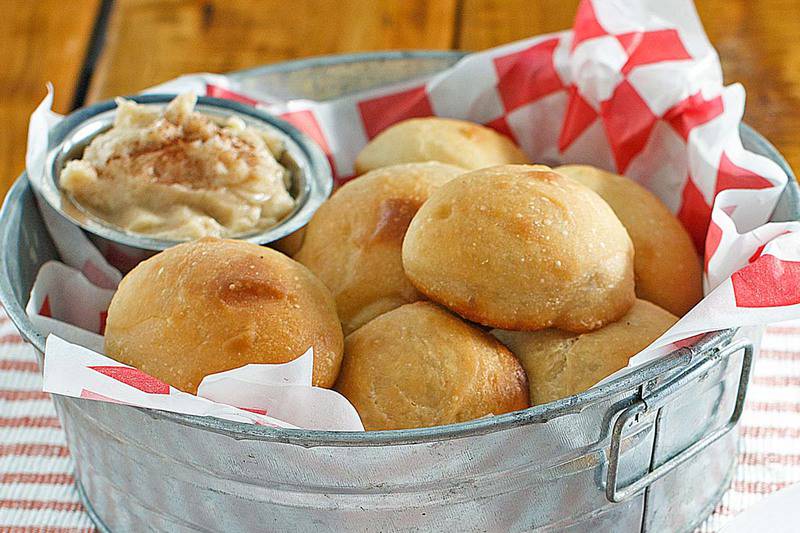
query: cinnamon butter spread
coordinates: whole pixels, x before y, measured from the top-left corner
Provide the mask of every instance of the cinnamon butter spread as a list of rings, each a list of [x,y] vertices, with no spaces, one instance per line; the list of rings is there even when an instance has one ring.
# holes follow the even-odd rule
[[[295,202],[287,190],[291,173],[277,161],[283,150],[282,141],[266,131],[249,126],[237,116],[221,122],[194,110],[196,97],[192,92],[176,96],[165,108],[155,108],[119,98],[113,127],[94,138],[86,148],[81,159],[69,161],[60,174],[60,186],[78,206],[98,218],[126,231],[155,237],[179,240],[189,240],[207,236],[233,237],[265,229],[274,225],[291,211]]]

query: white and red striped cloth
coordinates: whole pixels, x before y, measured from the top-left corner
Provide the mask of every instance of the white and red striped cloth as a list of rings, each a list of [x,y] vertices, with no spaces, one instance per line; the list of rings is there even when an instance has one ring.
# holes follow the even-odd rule
[[[65,443],[65,437],[48,394],[42,391],[41,376],[32,347],[23,342],[4,312],[0,309],[0,532],[54,532],[93,531],[92,523],[79,501],[74,485],[72,461]]]
[[[41,378],[32,348],[23,342],[4,313],[0,310],[0,532],[56,532],[93,531],[90,519],[84,511],[74,488],[73,467],[61,428],[49,396],[41,391]],[[726,521],[770,493],[800,481],[800,320],[768,328],[755,368],[740,429],[742,441],[739,463],[731,488],[699,531],[706,533],[718,531]]]

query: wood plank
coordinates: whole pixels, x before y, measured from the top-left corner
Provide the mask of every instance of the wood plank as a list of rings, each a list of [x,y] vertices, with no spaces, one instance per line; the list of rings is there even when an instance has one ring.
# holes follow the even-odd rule
[[[800,171],[800,137],[797,132],[800,121],[800,50],[796,45],[800,40],[800,3],[795,0],[697,0],[697,7],[710,39],[720,54],[726,83],[741,82],[747,91],[745,121],[774,143],[795,171]]]
[[[184,73],[201,71],[222,72],[289,59],[315,55],[384,49],[411,48],[448,49],[453,42],[456,0],[396,0],[377,2],[366,0],[303,0],[288,2],[282,0],[202,1],[150,0],[117,0],[109,25],[109,36],[89,92],[89,101],[134,92]]]
[[[800,121],[800,50],[794,44],[800,41],[800,3],[795,0],[696,0],[697,7],[710,39],[719,52],[727,83],[742,82],[748,93],[745,120],[774,143],[787,159],[792,167],[800,170],[800,137],[796,134]],[[460,33],[456,40],[460,47],[469,50],[479,50],[538,34],[570,27],[579,0],[543,0],[536,2],[525,0],[465,0],[462,8]]]
[[[460,31],[456,41],[459,48],[466,50],[480,50],[540,34],[571,28],[579,0],[542,0],[535,2],[528,0],[464,0],[461,11]]]
[[[83,0],[72,2],[60,0],[17,0],[3,3],[3,15],[0,19],[0,54],[2,66],[0,70],[0,122],[3,132],[0,136],[0,199],[24,168],[27,127],[30,114],[46,93],[46,82],[51,81],[55,87],[55,111],[68,112],[72,103],[76,85],[99,6],[99,0]]]

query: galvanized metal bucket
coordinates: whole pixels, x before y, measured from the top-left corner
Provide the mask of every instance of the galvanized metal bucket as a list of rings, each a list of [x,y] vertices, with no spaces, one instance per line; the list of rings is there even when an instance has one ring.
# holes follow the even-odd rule
[[[709,333],[694,343],[631,373],[573,397],[523,411],[450,426],[389,432],[345,433],[274,429],[57,396],[53,398],[77,467],[76,478],[85,504],[100,530],[229,531],[271,530],[426,531],[689,531],[710,512],[730,482],[737,451],[736,425],[741,412],[759,329]],[[461,57],[455,53],[380,53],[313,59],[265,67],[235,74],[250,89],[286,96],[325,98],[439,70]],[[0,299],[19,330],[42,357],[44,342],[23,313],[37,268],[57,255],[43,224],[24,174],[10,191],[0,216]],[[784,160],[761,136],[745,126],[741,129],[745,146],[776,161],[792,176]],[[772,219],[800,219],[797,184],[791,181]]]

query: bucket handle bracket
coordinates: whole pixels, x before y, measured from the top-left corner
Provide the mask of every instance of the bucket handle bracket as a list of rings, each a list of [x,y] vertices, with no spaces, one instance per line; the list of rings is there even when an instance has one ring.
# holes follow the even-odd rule
[[[741,339],[723,348],[698,367],[688,370],[621,411],[614,424],[611,436],[605,492],[607,500],[614,503],[622,502],[647,487],[679,466],[690,460],[706,448],[731,431],[737,424],[743,412],[747,387],[753,363],[754,347],[753,343],[746,339]],[[623,431],[630,422],[647,413],[654,412],[677,398],[682,390],[696,381],[697,377],[722,360],[740,351],[744,351],[741,371],[735,405],[731,416],[726,424],[703,436],[676,455],[637,480],[623,486],[619,485],[618,474]]]

